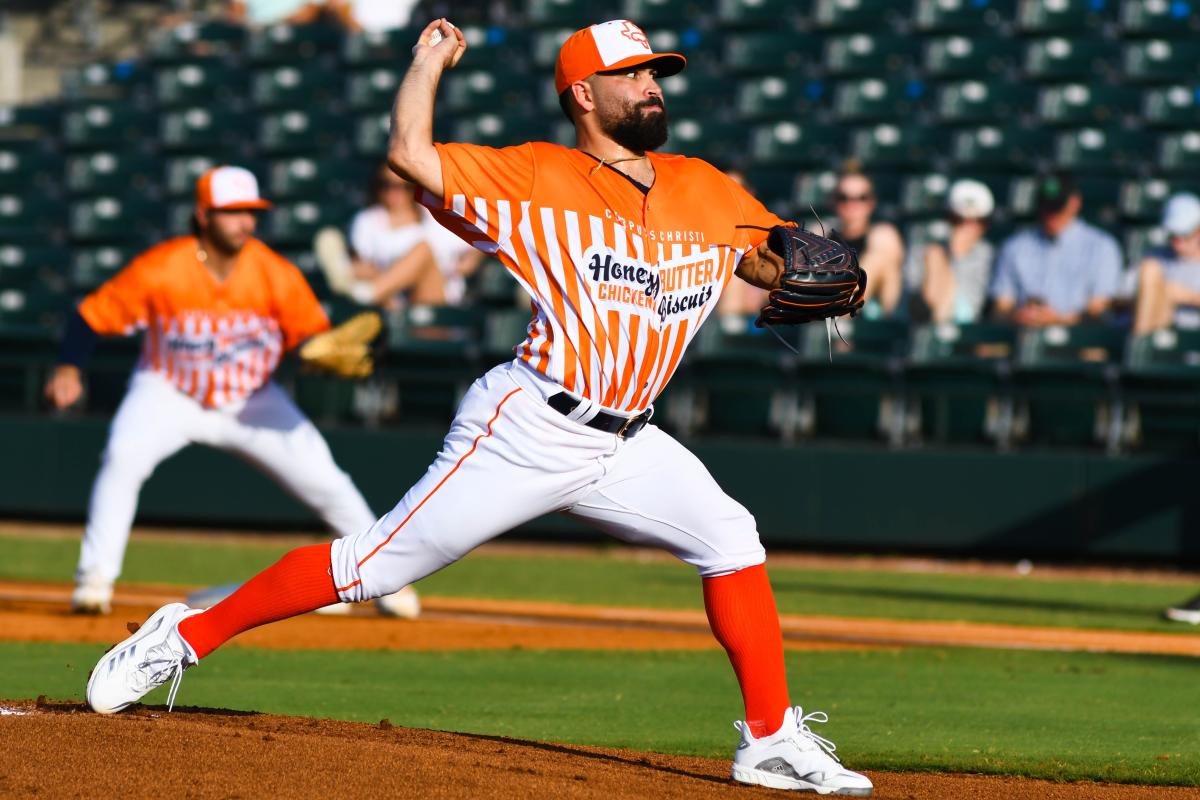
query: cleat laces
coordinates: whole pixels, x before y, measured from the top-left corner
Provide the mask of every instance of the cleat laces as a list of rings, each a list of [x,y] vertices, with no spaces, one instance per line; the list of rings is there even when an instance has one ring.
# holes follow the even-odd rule
[[[171,686],[168,696],[168,711],[172,711],[184,669],[184,656],[172,649],[169,643],[165,642],[149,649],[144,660],[137,665],[130,678],[131,688],[138,693],[145,694],[171,680]]]
[[[841,763],[836,753],[836,744],[812,731],[808,726],[808,722],[821,723],[828,723],[828,715],[822,711],[813,712],[802,716],[804,710],[798,706],[794,708],[797,721],[797,728],[793,734],[789,734],[786,738],[801,749],[811,749],[814,743],[836,762]]]

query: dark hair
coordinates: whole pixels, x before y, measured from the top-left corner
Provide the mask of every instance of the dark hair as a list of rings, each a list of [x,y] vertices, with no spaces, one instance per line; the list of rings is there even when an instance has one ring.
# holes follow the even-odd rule
[[[390,169],[386,161],[380,161],[370,173],[367,189],[367,205],[379,205],[383,181],[380,173],[385,169]]]
[[[200,238],[202,231],[197,219],[196,213],[193,210],[193,213],[189,215],[189,227],[192,235],[197,238]]]
[[[558,97],[560,107],[563,113],[570,121],[574,121],[572,114],[571,109],[574,104],[573,95],[569,87],[561,92]]]

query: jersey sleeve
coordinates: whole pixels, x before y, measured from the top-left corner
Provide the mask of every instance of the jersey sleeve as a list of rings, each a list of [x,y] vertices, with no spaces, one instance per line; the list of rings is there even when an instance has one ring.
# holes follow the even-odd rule
[[[328,318],[307,281],[299,269],[281,258],[275,268],[279,271],[279,278],[276,284],[276,318],[284,336],[284,348],[290,351],[311,336],[329,329],[330,325]]]
[[[494,253],[506,244],[520,220],[523,203],[532,197],[535,174],[535,160],[532,145],[527,144],[499,149],[463,143],[437,143],[443,179],[443,197],[439,199],[426,191],[418,189],[417,199],[429,209],[437,221],[468,244],[485,252]]]
[[[86,297],[78,307],[79,314],[93,331],[102,336],[116,336],[129,335],[148,325],[150,310],[150,294],[153,288],[154,274],[161,258],[156,248],[141,254],[115,275]]]

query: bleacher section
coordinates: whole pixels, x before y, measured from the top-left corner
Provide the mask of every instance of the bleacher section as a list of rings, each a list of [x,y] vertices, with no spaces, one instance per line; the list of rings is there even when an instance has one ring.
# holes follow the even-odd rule
[[[845,159],[857,159],[877,182],[881,213],[917,242],[940,223],[947,186],[957,176],[983,179],[998,197],[992,240],[1032,218],[1030,174],[1051,165],[1071,166],[1082,178],[1086,216],[1122,237],[1130,264],[1161,237],[1153,225],[1169,192],[1200,189],[1200,6],[1190,0],[1019,2],[1015,0],[731,0],[624,0],[611,8],[647,26],[654,47],[687,53],[688,71],[664,81],[674,149],[744,170],[762,200],[783,217],[833,217],[828,201],[836,171]],[[88,65],[64,75],[60,101],[0,109],[0,401],[5,410],[33,410],[63,313],[140,249],[166,236],[186,232],[195,176],[220,161],[251,167],[278,204],[259,228],[263,238],[302,267],[336,316],[344,313],[315,272],[309,242],[319,226],[344,224],[364,200],[367,174],[384,151],[390,104],[417,31],[355,36],[325,25],[248,30],[222,22],[201,21],[158,32],[138,60]],[[1173,332],[1128,342],[1122,328],[1052,330],[1023,335],[999,326],[914,326],[857,320],[841,322],[831,361],[824,326],[791,332],[798,355],[739,318],[711,324],[660,405],[660,420],[683,435],[856,438],[901,446],[936,443],[1004,449],[1037,446],[1200,449],[1200,348],[1192,332]],[[521,339],[529,311],[493,262],[472,281],[470,309],[410,309],[394,321],[379,375],[362,387],[291,375],[300,401],[318,420],[380,424],[448,418],[465,383]],[[534,139],[573,142],[551,86],[557,45],[594,10],[580,0],[527,0],[503,26],[463,26],[471,51],[440,89],[436,137],[500,145]],[[114,345],[94,376],[89,408],[102,413],[119,392],[102,391],[101,371],[128,367],[130,348]]]

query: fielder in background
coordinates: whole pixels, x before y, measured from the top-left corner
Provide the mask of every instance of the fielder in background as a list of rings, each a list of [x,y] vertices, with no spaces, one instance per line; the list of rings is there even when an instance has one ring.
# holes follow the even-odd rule
[[[256,465],[316,512],[338,536],[358,535],[372,526],[376,518],[348,475],[337,466],[321,434],[271,378],[284,353],[308,341],[307,347],[326,343],[330,323],[300,271],[254,236],[257,211],[271,207],[260,195],[254,174],[240,167],[222,166],[209,171],[196,183],[195,235],[172,239],[149,249],[81,302],[68,324],[58,363],[45,388],[46,396],[57,409],[73,405],[82,394],[81,372],[100,336],[125,336],[144,330],[142,353],[112,424],[92,493],[71,606],[79,613],[109,613],[114,582],[120,573],[141,487],[157,465],[190,443],[204,444],[231,452]],[[412,587],[396,587],[396,595],[378,603],[382,611],[411,618],[420,610]]]
[[[861,309],[866,284],[851,250],[782,222],[727,176],[702,160],[655,152],[667,141],[666,105],[657,79],[684,69],[683,56],[652,51],[642,30],[625,19],[594,25],[572,34],[560,49],[554,78],[563,110],[576,128],[576,148],[537,142],[502,149],[432,142],[433,103],[441,73],[457,64],[467,48],[459,29],[440,19],[424,28],[394,105],[388,163],[421,188],[420,198],[442,223],[485,252],[494,253],[532,298],[533,316],[514,360],[491,370],[469,389],[435,460],[424,477],[369,532],[295,550],[206,612],[173,603],[157,611],[138,632],[108,653],[93,670],[86,693],[93,710],[116,712],[172,680],[171,704],[182,672],[241,631],[334,602],[363,600],[385,594],[446,566],[489,539],[548,512],[560,511],[625,541],[662,547],[698,570],[710,626],[730,657],[746,706],[731,774],[740,782],[829,794],[869,796],[872,782],[839,764],[832,743],[808,728],[827,716],[790,706],[780,625],[754,517],[723,492],[699,460],[649,421],[653,402],[672,376],[685,349],[735,274],[771,292],[761,318],[773,324],[828,318]]]

